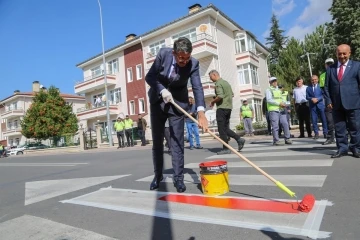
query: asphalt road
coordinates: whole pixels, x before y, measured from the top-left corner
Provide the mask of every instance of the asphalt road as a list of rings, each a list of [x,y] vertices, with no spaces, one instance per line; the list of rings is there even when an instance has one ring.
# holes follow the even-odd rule
[[[360,238],[360,190],[360,160],[350,156],[335,160],[330,158],[330,154],[335,151],[335,145],[323,147],[320,141],[309,139],[294,140],[294,145],[277,147],[271,145],[269,140],[256,140],[256,142],[247,141],[242,153],[285,184],[301,198],[307,193],[314,194],[317,200],[314,209],[309,213],[274,212],[274,208],[266,204],[279,200],[294,201],[255,170],[233,155],[216,156],[215,152],[220,150],[220,144],[214,141],[203,142],[203,150],[185,150],[185,177],[187,189],[186,193],[180,195],[192,198],[196,195],[203,196],[199,179],[198,163],[222,158],[228,162],[230,181],[230,192],[224,195],[240,201],[266,201],[263,210],[243,210],[216,206],[217,197],[206,203],[183,203],[159,200],[160,198],[176,191],[171,181],[171,157],[167,154],[164,174],[168,176],[158,191],[149,191],[149,185],[153,175],[150,146],[132,148],[121,150],[110,149],[106,151],[89,150],[85,152],[51,155],[11,157],[0,160],[0,240],[77,240],[81,239],[92,240],[162,239],[197,240],[208,239],[212,240],[227,239],[319,239],[354,240]]]

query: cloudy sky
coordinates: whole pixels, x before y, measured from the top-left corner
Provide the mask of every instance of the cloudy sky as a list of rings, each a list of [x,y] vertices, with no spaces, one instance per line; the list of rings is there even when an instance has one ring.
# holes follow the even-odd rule
[[[280,21],[280,27],[286,31],[286,35],[294,37],[298,39],[303,39],[306,34],[310,33],[319,25],[331,20],[331,16],[328,10],[332,4],[332,0],[272,0],[272,10],[278,17]],[[262,35],[263,38],[269,35],[269,30],[266,30]]]

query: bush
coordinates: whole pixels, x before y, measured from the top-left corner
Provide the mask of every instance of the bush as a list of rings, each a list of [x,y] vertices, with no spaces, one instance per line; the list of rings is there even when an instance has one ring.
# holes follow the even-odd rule
[[[255,122],[254,124],[253,122],[253,127],[255,130],[260,129],[267,128],[267,123],[265,122]],[[239,130],[244,130],[244,125],[242,121],[240,124],[236,126],[236,130],[241,131]]]

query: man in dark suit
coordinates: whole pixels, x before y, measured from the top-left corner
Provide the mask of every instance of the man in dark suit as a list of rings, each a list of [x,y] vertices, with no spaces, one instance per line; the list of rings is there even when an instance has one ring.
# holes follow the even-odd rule
[[[328,131],[326,118],[325,111],[325,106],[322,95],[322,91],[318,83],[319,81],[318,76],[316,75],[312,75],[311,80],[312,85],[308,86],[306,90],[306,99],[308,100],[313,127],[314,132],[315,134],[314,139],[318,139],[319,137],[318,120],[318,113],[319,115],[322,123],[323,133],[325,138],[327,137]]]
[[[337,57],[338,61],[336,62],[327,69],[324,90],[324,94],[327,106],[328,107],[333,109],[333,115],[335,127],[335,135],[338,149],[337,153],[332,156],[332,158],[338,158],[348,154],[348,149],[352,152],[354,157],[360,158],[360,124],[359,126],[360,118],[360,62],[349,60],[351,53],[350,45],[342,44],[337,47]],[[351,137],[350,144],[348,144],[348,139],[346,133],[347,127]]]
[[[150,186],[150,190],[157,189],[163,178],[162,172],[164,159],[163,152],[164,127],[167,119],[169,120],[170,136],[170,146],[172,158],[173,174],[173,182],[178,192],[183,192],[187,189],[184,183],[184,115],[171,104],[172,100],[186,111],[189,111],[188,90],[187,85],[190,78],[196,105],[198,117],[199,127],[203,128],[207,132],[207,120],[205,116],[205,105],[204,94],[201,82],[199,68],[199,61],[191,57],[192,48],[192,44],[189,39],[181,37],[174,42],[173,49],[169,48],[161,48],[145,79],[150,86],[148,94],[150,103],[150,115],[152,131],[153,144],[152,153],[155,176]]]

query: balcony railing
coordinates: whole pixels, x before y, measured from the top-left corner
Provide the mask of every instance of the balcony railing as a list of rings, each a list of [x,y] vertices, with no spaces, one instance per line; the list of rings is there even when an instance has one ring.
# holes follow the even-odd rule
[[[89,110],[98,109],[105,107],[106,107],[106,102],[100,102],[102,103],[95,104],[87,103],[85,107],[79,108],[76,110],[76,113],[79,113],[84,112]],[[116,105],[120,102],[109,101],[109,106],[112,105]]]
[[[17,126],[11,126],[13,127],[8,127],[7,126],[6,131],[3,132],[4,135],[17,135],[21,134],[21,127]]]
[[[2,112],[1,113],[1,117],[5,117],[10,116],[15,114],[16,116],[20,116],[24,114],[24,112],[23,108],[19,108],[15,107],[17,108],[9,108]]]
[[[203,86],[208,84],[209,85],[214,85],[214,84],[211,80],[209,76],[202,76],[201,78],[201,82]],[[188,84],[188,88],[191,88],[192,84],[191,86],[191,82],[189,78]]]
[[[94,79],[98,79],[96,78],[103,77],[106,73],[106,75],[110,75],[115,76],[115,73],[111,71],[106,71],[104,75],[104,73],[101,73],[93,75],[86,77],[82,80],[79,80],[75,82],[75,85],[77,85],[84,82],[93,80]],[[104,72],[103,70],[102,72]]]

